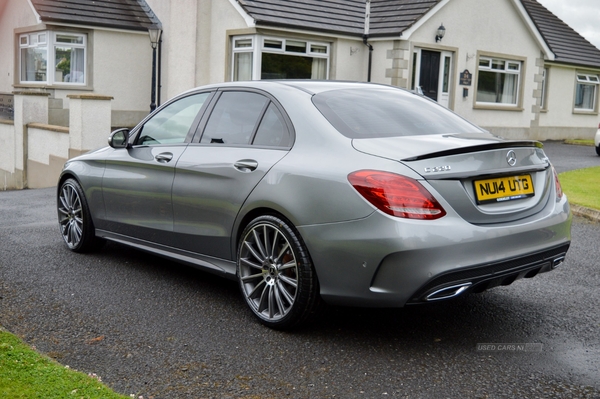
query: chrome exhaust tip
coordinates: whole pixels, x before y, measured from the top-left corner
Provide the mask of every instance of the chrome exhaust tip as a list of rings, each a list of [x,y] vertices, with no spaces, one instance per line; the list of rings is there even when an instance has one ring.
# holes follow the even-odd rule
[[[432,301],[448,299],[455,297],[461,294],[467,290],[473,283],[470,282],[443,288],[438,290],[437,290],[430,294],[424,299],[427,301]]]
[[[552,269],[556,269],[559,265],[563,263],[565,259],[565,255],[558,257],[553,260],[552,263]]]

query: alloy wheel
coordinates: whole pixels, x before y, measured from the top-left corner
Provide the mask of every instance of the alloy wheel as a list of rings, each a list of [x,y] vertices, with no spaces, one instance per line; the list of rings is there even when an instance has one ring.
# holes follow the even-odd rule
[[[266,321],[276,321],[285,317],[290,311],[295,303],[298,290],[298,281],[299,277],[298,264],[290,242],[279,228],[269,223],[261,223],[252,227],[243,238],[240,250],[239,267],[239,278],[246,301],[257,316]]]
[[[60,230],[64,240],[70,249],[77,248],[81,242],[83,234],[84,225],[83,214],[83,209],[81,199],[77,191],[76,187],[69,183],[65,183],[61,188],[59,196],[59,202],[58,209]]]

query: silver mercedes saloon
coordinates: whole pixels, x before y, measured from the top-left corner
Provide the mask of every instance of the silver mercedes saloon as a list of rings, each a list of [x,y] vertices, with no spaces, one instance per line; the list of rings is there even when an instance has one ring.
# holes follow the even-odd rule
[[[502,139],[472,124],[429,99],[395,87],[363,83],[324,81],[253,81],[204,86],[186,92],[165,103],[134,128],[115,130],[108,139],[108,146],[67,161],[57,184],[57,207],[60,232],[69,250],[80,252],[98,250],[107,239],[237,280],[247,305],[260,322],[274,329],[288,329],[305,323],[313,317],[322,303],[362,307],[399,307],[441,301],[484,290],[555,269],[563,261],[570,245],[571,211],[554,169],[538,141]]]

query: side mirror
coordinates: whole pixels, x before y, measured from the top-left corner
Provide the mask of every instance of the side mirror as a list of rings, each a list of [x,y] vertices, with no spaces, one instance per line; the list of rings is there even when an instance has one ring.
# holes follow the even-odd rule
[[[108,141],[109,146],[116,149],[121,148],[127,148],[129,145],[128,138],[129,140],[129,129],[124,128],[113,131],[110,135]]]

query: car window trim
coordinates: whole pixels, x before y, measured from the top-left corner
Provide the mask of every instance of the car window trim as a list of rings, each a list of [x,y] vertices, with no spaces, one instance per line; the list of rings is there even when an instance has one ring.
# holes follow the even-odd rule
[[[207,109],[196,127],[196,128],[190,142],[192,144],[200,144],[201,139],[209,119],[213,112],[215,107],[223,93],[223,90],[217,89],[211,98],[210,104],[208,104]]]
[[[272,101],[271,99],[267,97],[268,99],[260,113],[260,115],[254,127],[254,129],[250,138],[249,143],[251,145],[253,145],[254,140],[257,133],[260,127],[268,109]]]

